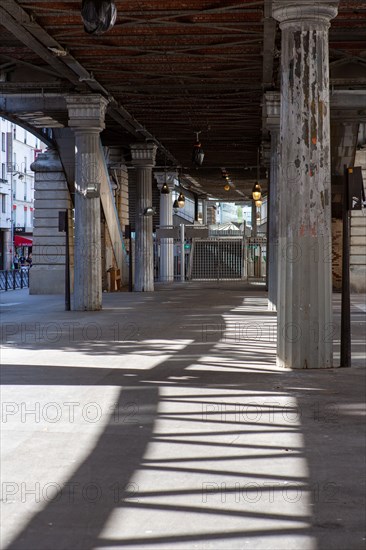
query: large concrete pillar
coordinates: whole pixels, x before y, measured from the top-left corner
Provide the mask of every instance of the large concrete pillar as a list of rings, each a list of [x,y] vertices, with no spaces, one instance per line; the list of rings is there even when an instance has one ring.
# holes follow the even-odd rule
[[[104,118],[108,101],[97,93],[88,95],[71,95],[66,98],[69,115],[69,126],[74,130],[75,138],[75,252],[74,291],[73,310],[86,311],[100,310],[102,306],[102,273],[101,250],[101,226],[100,197],[101,167],[97,161],[100,144],[100,133],[104,128]]]
[[[328,368],[332,366],[332,343],[330,325],[332,320],[331,267],[331,232],[329,82],[328,31],[331,19],[336,16],[338,0],[304,0],[300,2],[291,0],[273,0],[273,17],[279,21],[282,33],[281,60],[282,73],[281,90],[281,156],[279,206],[279,263],[277,360],[279,366],[291,368]]]
[[[278,187],[280,160],[280,95],[276,92],[267,92],[265,96],[266,120],[266,127],[269,131],[271,140],[270,145],[270,173],[269,182],[268,213],[267,217],[268,221],[268,309],[275,312],[277,307],[278,267],[278,229],[279,225],[278,204]]]
[[[65,269],[66,247],[66,234],[59,231],[59,212],[68,209],[70,253],[72,249],[72,219],[71,212],[72,206],[65,174],[57,151],[49,148],[44,152],[39,154],[30,167],[35,173],[34,187],[35,193],[35,208],[32,255],[33,264],[30,273],[30,294],[65,294]]]
[[[170,194],[160,194],[160,227],[171,227],[173,224],[173,209],[172,192],[174,188],[174,181],[178,178],[178,174],[175,170],[170,172],[155,172],[154,175],[158,183],[158,187],[160,191],[165,182],[169,186]],[[174,242],[172,238],[162,238],[160,242],[160,260],[159,279],[163,282],[174,282]]]
[[[135,273],[134,290],[142,292],[154,290],[153,248],[153,224],[151,215],[146,215],[146,209],[152,207],[152,169],[155,163],[155,159],[157,147],[154,143],[140,143],[131,145],[132,164],[136,167],[136,197],[135,244]]]

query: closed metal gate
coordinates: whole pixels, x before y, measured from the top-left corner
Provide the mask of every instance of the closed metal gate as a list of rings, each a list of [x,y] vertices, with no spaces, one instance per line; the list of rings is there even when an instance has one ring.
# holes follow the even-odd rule
[[[244,242],[242,238],[229,238],[225,239],[219,238],[214,239],[193,239],[192,244],[187,278],[191,280],[198,280],[202,281],[209,280],[241,280],[245,277],[244,262]]]
[[[209,237],[207,229],[204,237],[204,230],[196,227],[183,226],[179,228],[165,227],[158,230],[154,243],[154,277],[156,281],[164,282],[183,281],[244,281],[242,280],[264,282],[266,278],[266,253],[267,245],[265,237],[245,238],[241,236]]]
[[[246,258],[246,266],[247,276],[248,280],[252,279],[261,281],[265,281],[266,277],[267,249],[267,241],[265,237],[251,237],[246,240],[246,250],[245,254]]]

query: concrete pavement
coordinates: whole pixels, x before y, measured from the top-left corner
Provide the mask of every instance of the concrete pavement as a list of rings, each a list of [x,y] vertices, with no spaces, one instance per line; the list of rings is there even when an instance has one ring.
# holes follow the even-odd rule
[[[222,286],[195,284],[187,285],[159,286],[155,293],[126,293],[104,294],[104,309],[100,312],[64,312],[62,296],[29,296],[27,290],[1,294],[2,348],[2,548],[10,550],[113,549],[314,549],[365,549],[363,468],[365,452],[364,408],[365,338],[365,296],[352,296],[353,368],[347,369],[284,371],[275,366],[275,316],[267,310],[266,293],[260,289],[244,290],[238,284]],[[334,323],[326,337],[333,337],[336,361],[339,344],[340,295],[334,295]]]

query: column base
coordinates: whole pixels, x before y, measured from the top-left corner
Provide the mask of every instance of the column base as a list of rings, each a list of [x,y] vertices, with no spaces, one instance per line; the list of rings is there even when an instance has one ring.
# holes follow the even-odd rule
[[[29,294],[34,295],[63,295],[65,292],[65,265],[47,266],[40,266],[34,265],[29,271]]]

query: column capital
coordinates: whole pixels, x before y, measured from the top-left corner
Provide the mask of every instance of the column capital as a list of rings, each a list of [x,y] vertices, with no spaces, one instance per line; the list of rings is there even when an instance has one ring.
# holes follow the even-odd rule
[[[157,149],[156,143],[149,142],[145,143],[138,143],[130,145],[132,158],[132,165],[137,166],[153,167],[155,164],[155,160]]]
[[[81,95],[74,94],[65,96],[69,117],[69,126],[77,130],[89,130],[102,131],[105,127],[105,114],[109,101],[99,94],[85,94]]]
[[[299,25],[304,22],[310,22],[315,26],[319,25],[323,27],[326,23],[329,27],[330,20],[336,17],[338,10],[339,0],[301,0],[300,2],[297,0],[273,0],[272,9],[272,17],[281,23],[281,29],[284,26]]]
[[[53,148],[47,148],[47,150],[41,153],[40,152],[34,162],[30,165],[30,169],[34,172],[63,172],[63,168],[58,152]]]
[[[179,179],[178,178],[178,171],[174,170],[176,171],[160,171],[154,172],[154,176],[158,184],[158,187],[160,191],[162,187],[165,182],[166,182],[170,190],[173,190],[175,185],[175,180]]]

